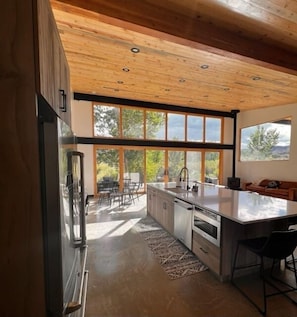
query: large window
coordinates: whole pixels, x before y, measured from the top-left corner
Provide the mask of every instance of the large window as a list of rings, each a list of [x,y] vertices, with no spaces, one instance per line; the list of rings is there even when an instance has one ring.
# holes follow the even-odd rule
[[[179,141],[185,141],[185,115],[178,114],[172,113],[168,113],[167,122],[167,138],[168,140]]]
[[[203,117],[199,116],[188,115],[187,118],[187,140],[190,141],[199,142],[203,142],[204,140],[203,134],[204,128]]]
[[[96,186],[97,192],[99,192],[99,188],[100,182],[102,182],[106,180],[111,181],[115,181],[119,180],[120,170],[120,154],[119,150],[115,148],[110,147],[108,148],[101,148],[96,150]]]
[[[284,118],[286,119],[277,120],[272,122],[268,122],[248,127],[241,129],[240,156],[240,161],[260,161],[283,160],[288,160],[290,152],[291,130],[291,118]]]
[[[166,134],[165,136],[166,126],[166,114],[163,112],[155,111],[151,111],[147,110],[146,113],[146,139],[165,140]]]
[[[124,164],[123,173],[124,171],[123,179],[129,179],[133,182],[139,183],[143,184],[144,174],[144,150],[140,149],[139,150],[131,149],[126,149],[122,152],[124,152]]]
[[[215,184],[219,184],[220,161],[220,152],[216,151],[207,151],[205,154],[205,166],[204,171],[205,175],[204,180],[206,182]]]
[[[144,189],[146,183],[169,182],[176,182],[181,169],[185,166],[188,168],[190,181],[198,181],[218,184],[220,175],[220,165],[221,151],[189,150],[180,149],[174,150],[166,148],[160,149],[146,149],[141,147],[137,149],[129,147],[115,146],[106,146],[103,147],[96,145],[96,179],[97,189],[99,184],[105,180],[119,181],[120,187],[123,187],[123,183],[126,178],[133,182],[140,183],[140,188]]]
[[[190,179],[194,181],[200,181],[202,180],[201,176],[202,162],[202,152],[200,151],[187,151],[186,164],[189,170]]]
[[[165,150],[156,150],[152,149],[154,150],[146,150],[146,183],[162,182],[167,181],[164,179],[165,171]]]
[[[114,137],[119,138],[120,136],[120,109],[117,107],[113,106],[97,105],[98,106],[94,106],[93,110],[94,124],[94,136],[109,137]]]
[[[144,111],[142,110],[130,109],[122,109],[122,130],[123,138],[142,139],[144,138]]]
[[[104,137],[126,139],[139,139],[189,142],[216,143],[222,143],[222,118],[191,114],[160,111],[150,109],[130,108],[118,105],[102,105],[94,104],[93,108],[94,128],[94,137]]]
[[[205,141],[208,142],[221,143],[221,119],[217,118],[206,117],[205,120]]]
[[[167,162],[168,168],[168,173],[169,181],[176,181],[177,176],[178,176],[181,169],[186,165],[185,162],[185,151],[179,150],[169,150],[168,153],[168,164]]]
[[[119,145],[95,145],[96,161],[96,174],[95,181],[97,185],[107,179],[117,181],[122,187],[125,178],[141,184],[141,188],[145,189],[145,184],[159,182],[175,182],[181,170],[184,166],[188,167],[190,180],[214,183],[219,183],[222,154],[221,150],[209,149],[210,145],[204,146],[197,145],[194,149],[192,143],[222,143],[222,118],[198,114],[179,113],[162,110],[157,110],[117,105],[111,105],[93,104],[94,136],[100,138],[114,138]],[[132,146],[130,140],[137,140],[137,145]],[[150,140],[163,141],[158,143],[150,144]],[[185,146],[181,145],[177,146],[177,142],[183,142]],[[139,144],[139,140],[144,140],[143,145]],[[129,138],[129,142],[124,141]]]

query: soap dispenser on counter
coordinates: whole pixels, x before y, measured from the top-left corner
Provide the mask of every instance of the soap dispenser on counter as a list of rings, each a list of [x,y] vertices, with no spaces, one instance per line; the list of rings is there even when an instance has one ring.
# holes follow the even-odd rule
[[[194,192],[198,192],[198,182],[196,181],[194,181],[194,183],[192,187],[192,191]]]

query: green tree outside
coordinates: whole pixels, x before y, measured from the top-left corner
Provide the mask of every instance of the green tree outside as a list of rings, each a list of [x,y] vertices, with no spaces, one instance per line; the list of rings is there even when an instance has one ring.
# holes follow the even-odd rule
[[[255,132],[251,134],[249,138],[248,149],[250,152],[250,154],[253,158],[258,159],[268,159],[272,157],[272,150],[274,146],[278,143],[279,137],[279,132],[275,129],[267,129],[266,130],[264,126],[257,126]]]

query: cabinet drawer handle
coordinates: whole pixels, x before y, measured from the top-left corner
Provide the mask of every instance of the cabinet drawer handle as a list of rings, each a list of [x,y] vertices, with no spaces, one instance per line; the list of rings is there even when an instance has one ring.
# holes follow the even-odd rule
[[[208,254],[208,251],[204,250],[201,246],[200,249],[203,253]]]
[[[67,96],[65,92],[65,90],[61,89],[59,90],[62,101],[61,99],[61,103],[59,107],[62,112],[66,112],[67,110],[67,99],[66,101]]]

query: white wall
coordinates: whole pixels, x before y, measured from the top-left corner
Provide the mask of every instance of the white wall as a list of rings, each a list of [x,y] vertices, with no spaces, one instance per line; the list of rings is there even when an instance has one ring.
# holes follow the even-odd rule
[[[93,137],[92,111],[92,102],[86,101],[81,101],[73,100],[71,106],[71,110],[72,118],[71,116],[72,129],[77,136],[84,137]]]
[[[297,108],[296,104],[287,105],[274,107],[258,110],[245,111],[238,114],[237,137],[237,160],[236,173],[238,177],[240,177],[242,182],[250,181],[253,182],[257,182],[264,178],[269,178],[279,180],[288,180],[297,181]],[[287,161],[252,162],[239,162],[240,132],[241,128],[250,126],[265,122],[272,121],[283,118],[292,116],[291,137],[290,159]]]

